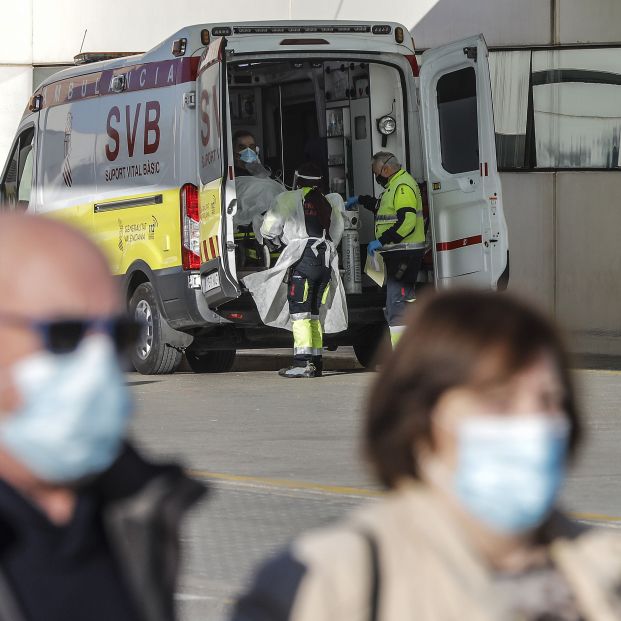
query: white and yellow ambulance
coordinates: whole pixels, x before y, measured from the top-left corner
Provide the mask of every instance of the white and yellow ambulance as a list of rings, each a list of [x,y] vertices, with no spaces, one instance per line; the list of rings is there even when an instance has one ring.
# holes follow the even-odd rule
[[[264,326],[241,280],[250,271],[266,269],[271,258],[256,246],[237,197],[232,137],[237,130],[250,131],[260,146],[261,159],[272,175],[290,187],[295,167],[309,158],[320,163],[331,192],[379,195],[382,188],[375,183],[370,168],[371,155],[378,150],[393,151],[421,184],[428,198],[430,254],[419,278],[443,289],[454,284],[498,288],[508,276],[508,243],[497,167],[486,41],[479,35],[423,53],[420,69],[409,32],[398,23],[286,22],[197,25],[184,28],[149,52],[95,61],[87,54],[77,58],[78,65],[51,76],[32,94],[0,181],[4,206],[59,217],[80,227],[101,246],[122,283],[129,311],[149,327],[132,357],[138,371],[149,374],[174,372],[184,354],[196,372],[229,370],[237,349],[290,345],[290,336]],[[368,364],[384,328],[382,291],[356,267],[348,294],[349,330],[326,340],[328,348],[352,344],[361,363]],[[356,233],[362,256],[369,241],[374,238],[372,213],[361,213]]]

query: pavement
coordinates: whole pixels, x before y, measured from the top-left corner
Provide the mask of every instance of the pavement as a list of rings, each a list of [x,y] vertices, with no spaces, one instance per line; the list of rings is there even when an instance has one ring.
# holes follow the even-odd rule
[[[183,538],[185,561],[177,596],[182,621],[216,621],[227,618],[237,594],[251,582],[254,567],[268,556],[278,551],[300,532],[327,523],[363,502],[373,502],[380,492],[361,458],[359,442],[365,399],[375,374],[360,368],[350,349],[344,348],[328,355],[325,378],[309,381],[290,381],[277,377],[275,371],[289,363],[288,350],[241,353],[231,373],[207,375],[180,373],[171,376],[149,377],[131,374],[127,377],[138,408],[133,431],[140,446],[153,457],[181,460],[194,476],[209,482],[210,492],[208,499],[193,511],[186,522]],[[618,410],[621,394],[621,372],[597,369],[575,371],[574,375],[585,417],[586,444],[569,477],[563,495],[563,504],[579,519],[613,528],[621,527],[621,496],[618,492],[621,481],[621,427]]]

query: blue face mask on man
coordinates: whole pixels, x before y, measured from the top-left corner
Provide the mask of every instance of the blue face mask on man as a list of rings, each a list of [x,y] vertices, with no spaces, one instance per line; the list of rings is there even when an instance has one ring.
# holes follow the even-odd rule
[[[543,522],[551,510],[564,478],[569,435],[569,423],[565,418],[534,414],[529,416],[480,416],[463,421],[457,431],[458,449],[457,466],[453,481],[453,490],[463,507],[479,520],[497,532],[508,534],[518,534],[535,528]]]
[[[259,157],[256,151],[250,148],[251,147],[247,147],[241,151],[239,155],[240,156],[240,160],[246,164],[250,164],[254,163],[259,162]]]
[[[42,480],[52,483],[70,483],[98,473],[110,466],[120,451],[129,420],[130,403],[122,372],[119,367],[114,346],[107,336],[96,334],[85,338],[74,352],[62,354],[54,354],[44,351],[36,353],[18,362],[12,369],[13,380],[21,400],[21,407],[0,421],[0,443],[8,452]]]

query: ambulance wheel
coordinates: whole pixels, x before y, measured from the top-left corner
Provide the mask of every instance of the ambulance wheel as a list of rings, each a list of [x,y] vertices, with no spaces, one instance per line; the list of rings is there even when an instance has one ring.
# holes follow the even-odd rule
[[[129,315],[144,325],[145,328],[138,342],[131,352],[131,361],[138,372],[145,375],[173,374],[182,361],[182,352],[167,345],[163,337],[166,329],[166,325],[160,313],[152,284],[147,282],[138,286],[131,297],[129,304]]]
[[[364,367],[371,370],[375,369],[378,355],[383,346],[389,345],[389,332],[386,324],[374,324],[362,329],[356,336],[353,342],[353,346],[354,352],[359,363]]]
[[[191,369],[196,373],[218,373],[230,371],[234,363],[236,355],[236,349],[231,350],[215,350],[198,354],[190,350],[186,350],[186,359]]]

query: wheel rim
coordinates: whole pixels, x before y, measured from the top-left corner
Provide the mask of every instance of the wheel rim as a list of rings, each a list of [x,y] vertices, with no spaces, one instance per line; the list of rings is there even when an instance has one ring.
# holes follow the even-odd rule
[[[151,308],[149,304],[146,300],[140,300],[135,309],[135,318],[143,327],[141,334],[136,346],[137,355],[144,361],[149,355],[153,346],[153,317]]]

